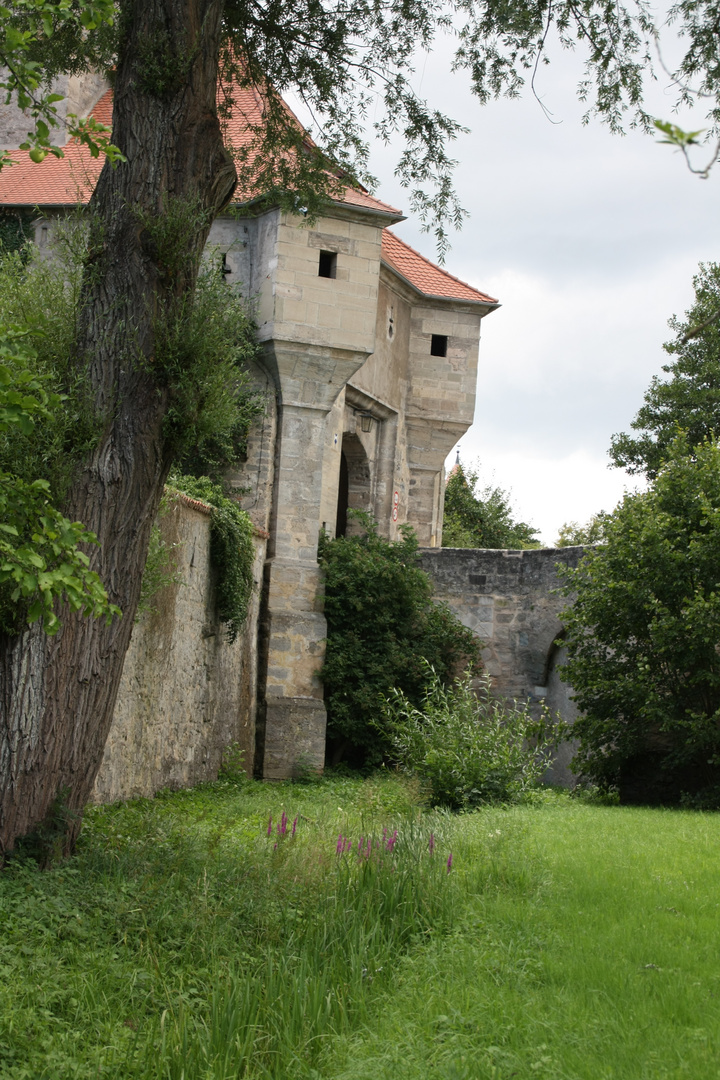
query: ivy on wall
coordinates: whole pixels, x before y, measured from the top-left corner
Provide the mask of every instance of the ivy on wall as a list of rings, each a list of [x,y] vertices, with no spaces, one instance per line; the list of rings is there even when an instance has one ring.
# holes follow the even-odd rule
[[[212,506],[211,521],[210,550],[211,562],[217,573],[216,596],[218,618],[225,623],[227,640],[231,643],[235,641],[245,622],[253,589],[253,568],[255,553],[253,541],[253,525],[247,513],[225,494],[221,486],[207,477],[172,475],[167,483],[169,487]]]

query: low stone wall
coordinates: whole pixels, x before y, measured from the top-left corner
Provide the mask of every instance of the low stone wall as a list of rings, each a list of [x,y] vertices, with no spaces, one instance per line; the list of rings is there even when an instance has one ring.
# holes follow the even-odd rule
[[[153,609],[144,614],[135,626],[126,658],[113,722],[94,792],[96,801],[105,802],[153,794],[164,787],[180,788],[215,778],[225,749],[236,742],[243,751],[247,769],[252,767],[255,739],[255,711],[257,668],[256,632],[260,589],[256,587],[244,633],[231,645],[215,615],[210,558],[210,509],[197,501],[175,496],[159,522],[164,541],[174,545],[178,571],[184,583],[163,588],[151,601]],[[255,581],[261,580],[266,543],[258,537],[256,545]]]
[[[432,577],[436,598],[445,601],[459,619],[483,640],[483,661],[498,694],[509,699],[536,702],[543,700],[569,724],[575,720],[578,710],[571,699],[572,689],[559,678],[565,649],[555,644],[563,629],[559,615],[568,602],[559,592],[558,567],[577,565],[584,552],[582,547],[517,551],[481,549],[426,549],[421,552],[421,566]],[[569,784],[574,781],[568,766],[574,752],[574,744],[570,742],[562,745],[545,778],[547,782]]]

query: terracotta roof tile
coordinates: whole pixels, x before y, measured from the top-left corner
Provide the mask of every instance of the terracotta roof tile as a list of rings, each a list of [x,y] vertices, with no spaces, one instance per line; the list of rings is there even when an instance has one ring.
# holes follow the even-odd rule
[[[499,301],[485,294],[450,274],[425,258],[386,228],[383,232],[382,245],[382,258],[385,263],[408,281],[418,291],[427,295],[494,305]]]
[[[11,151],[15,165],[3,169],[0,173],[0,204],[11,205],[49,206],[74,205],[87,202],[95,186],[104,162],[103,157],[93,158],[87,148],[72,139],[64,148],[64,157],[59,159],[50,154],[40,165],[32,162],[27,151]],[[112,113],[112,91],[108,90],[100,99],[92,110],[92,115],[102,123],[110,124]]]
[[[17,150],[12,152],[16,164],[0,171],[0,205],[61,206],[88,202],[95,186],[104,162],[103,156],[93,159],[87,148],[72,139],[64,148],[64,157],[59,159],[49,155],[39,166],[30,160],[28,152]],[[263,103],[259,91],[253,87],[236,89],[233,93],[231,114],[223,123],[225,141],[232,148],[240,149],[250,146],[253,140],[253,128],[262,127]],[[402,216],[401,211],[371,196],[367,191],[347,187],[342,199],[333,200],[339,203],[367,208],[396,217]],[[92,115],[102,123],[110,125],[112,118],[112,90],[108,90],[93,108]],[[257,195],[257,192],[238,192],[236,196],[237,201],[245,201]],[[286,104],[289,116],[296,123],[300,123]],[[222,90],[218,97],[222,103]]]

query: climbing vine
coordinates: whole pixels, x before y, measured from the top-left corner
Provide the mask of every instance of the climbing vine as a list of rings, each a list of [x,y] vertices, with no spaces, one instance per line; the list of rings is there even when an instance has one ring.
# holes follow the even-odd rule
[[[253,527],[249,516],[223,491],[222,486],[205,477],[172,475],[167,485],[193,498],[204,501],[212,507],[210,549],[211,562],[217,573],[216,590],[217,614],[226,625],[227,640],[231,643],[235,641],[245,622],[253,589],[253,568],[255,553],[253,542]]]
[[[136,613],[136,623],[144,614],[156,611],[153,600],[162,590],[173,584],[182,585],[184,581],[178,569],[175,551],[183,545],[179,543],[169,543],[164,540],[158,522],[169,510],[167,493],[161,501],[156,520],[152,527],[147,557],[141,583],[140,597]]]

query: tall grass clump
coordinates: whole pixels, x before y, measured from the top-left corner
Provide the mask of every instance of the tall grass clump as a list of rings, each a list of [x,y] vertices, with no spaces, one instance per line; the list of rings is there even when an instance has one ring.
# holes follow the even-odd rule
[[[306,838],[307,825],[283,813],[277,822],[270,816],[263,839],[255,850],[253,871],[258,899],[275,894],[281,918],[263,929],[264,947],[254,955],[232,960],[223,981],[214,988],[207,1006],[192,1008],[186,1001],[164,1012],[161,1023],[141,1047],[137,1045],[118,1071],[137,1080],[184,1080],[310,1077],[330,1040],[367,1020],[370,1000],[391,976],[395,962],[413,943],[451,925],[457,897],[451,854],[443,838],[443,818],[398,820],[384,827]]]
[[[547,767],[552,749],[559,737],[559,725],[553,723],[548,710],[541,708],[538,720],[532,716],[529,704],[508,703],[493,697],[488,674],[476,680],[468,673],[446,686],[432,669],[421,705],[417,708],[402,690],[394,689],[385,702],[383,728],[391,743],[397,762],[405,769],[427,783],[432,804],[460,810],[495,802],[517,802],[533,787]]]

